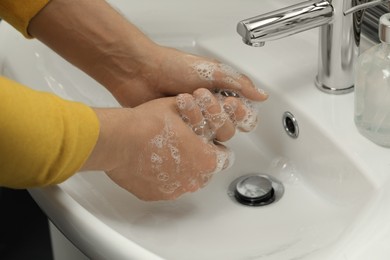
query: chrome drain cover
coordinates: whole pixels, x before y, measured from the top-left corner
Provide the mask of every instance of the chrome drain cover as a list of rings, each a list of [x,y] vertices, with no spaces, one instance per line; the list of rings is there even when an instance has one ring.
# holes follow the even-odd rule
[[[240,177],[231,183],[229,187],[228,195],[237,202],[244,205],[251,206],[263,206],[268,205],[280,199],[284,192],[284,188],[282,184],[275,179],[267,175],[261,174],[251,174]]]

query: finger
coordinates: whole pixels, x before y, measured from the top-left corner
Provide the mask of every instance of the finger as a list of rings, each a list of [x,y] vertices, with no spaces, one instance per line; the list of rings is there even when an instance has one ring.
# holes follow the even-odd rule
[[[242,98],[227,97],[224,102],[224,106],[223,107],[225,111],[229,116],[230,120],[236,125],[237,129],[244,132],[248,132],[252,130],[256,127],[257,123],[257,111],[255,105],[250,101],[246,99]]]
[[[267,100],[269,95],[263,89],[259,88],[256,87],[253,83],[246,75],[242,75],[242,76],[239,81],[239,85],[240,83],[242,87],[241,87],[240,91],[243,95],[245,97],[251,100],[256,101],[263,101]]]
[[[226,169],[230,168],[234,162],[235,156],[234,158],[234,154],[230,149],[223,145],[217,142],[213,142],[215,143],[210,144],[211,148],[212,149],[215,156],[215,167],[213,173],[216,173]]]
[[[256,88],[252,81],[245,75],[240,73],[230,66],[222,63],[218,63],[214,72],[214,81],[213,83],[214,87],[228,89],[237,90],[245,97],[251,100],[256,101],[263,101],[268,98],[268,94],[262,89]]]
[[[184,122],[192,126],[198,123],[203,120],[203,116],[201,111],[196,103],[195,99],[192,95],[185,93],[187,94],[180,94],[176,97],[176,101],[177,107]]]
[[[207,122],[212,132],[213,132],[214,138],[220,141],[226,141],[233,137],[235,132],[235,128],[234,124],[230,121],[229,117],[225,112],[221,106],[221,103],[216,98],[209,90],[205,89],[199,89],[194,92],[194,97],[203,114],[203,115]]]
[[[183,121],[187,123],[192,129],[194,133],[208,141],[214,138],[214,134],[207,123],[207,121],[204,117],[201,110],[193,96],[189,94],[181,94],[176,97],[176,103]]]

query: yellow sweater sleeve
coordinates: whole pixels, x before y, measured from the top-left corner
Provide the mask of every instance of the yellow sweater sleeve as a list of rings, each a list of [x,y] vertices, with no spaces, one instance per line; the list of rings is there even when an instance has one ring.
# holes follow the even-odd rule
[[[32,38],[28,33],[27,29],[30,21],[50,0],[0,0],[0,17],[4,19],[23,34],[26,38]]]
[[[0,76],[0,186],[15,188],[25,188],[49,185],[62,182],[72,175],[81,167],[92,151],[97,141],[99,130],[99,122],[96,115],[92,109],[83,104],[64,100],[52,94],[33,90]]]

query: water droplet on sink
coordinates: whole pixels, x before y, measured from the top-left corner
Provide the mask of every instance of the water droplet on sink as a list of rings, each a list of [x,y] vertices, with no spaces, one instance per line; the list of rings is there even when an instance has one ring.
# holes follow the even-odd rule
[[[294,184],[300,180],[299,172],[297,169],[296,165],[290,159],[283,157],[277,157],[271,161],[268,171],[270,175],[274,176],[284,183]]]

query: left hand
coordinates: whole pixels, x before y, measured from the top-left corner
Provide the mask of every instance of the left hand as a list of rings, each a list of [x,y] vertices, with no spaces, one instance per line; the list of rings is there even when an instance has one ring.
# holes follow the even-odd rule
[[[172,48],[157,46],[150,48],[147,54],[136,57],[137,69],[128,69],[133,73],[128,73],[114,79],[115,87],[110,88],[113,95],[123,106],[128,106],[133,107],[154,99],[167,96],[173,96],[183,93],[193,93],[196,89],[205,88],[211,91],[215,89],[228,89],[237,93],[241,96],[253,101],[264,101],[268,96],[263,90],[257,89],[248,77],[238,72],[230,66],[217,61],[183,52]],[[134,66],[134,59],[132,63],[124,63],[123,66],[127,64]]]
[[[239,93],[241,97],[254,101],[263,101],[268,97],[264,92],[256,89],[250,79],[229,66],[214,60],[193,55],[171,48],[164,47],[155,43],[137,28],[118,13],[105,0],[51,0],[29,23],[28,32],[52,49],[71,63],[89,75],[108,89],[123,107],[134,107],[157,98],[186,93],[193,93],[196,89],[205,88],[212,91],[217,88],[231,90]]]

